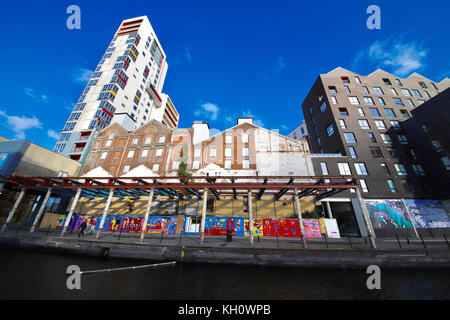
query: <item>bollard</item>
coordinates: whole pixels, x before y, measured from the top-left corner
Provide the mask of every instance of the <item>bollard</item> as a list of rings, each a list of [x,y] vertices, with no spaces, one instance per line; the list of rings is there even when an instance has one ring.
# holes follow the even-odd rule
[[[324,234],[326,246],[326,248],[328,248],[327,235],[328,234]]]
[[[47,237],[50,230],[51,226],[50,224],[47,230],[46,235],[47,235]]]
[[[258,234],[257,242],[260,242],[260,236]]]
[[[448,247],[450,248],[450,246],[447,238],[445,234],[443,234],[443,236],[446,242]]]
[[[180,234],[179,242],[181,245],[183,231],[181,229]]]
[[[279,241],[278,230],[276,229],[277,243],[277,247],[279,247]]]
[[[395,235],[400,248],[402,248],[399,238],[397,233],[396,231]]]
[[[410,245],[410,241],[408,235],[407,238],[407,244]]]
[[[422,235],[420,235],[421,240],[426,252],[426,255],[428,255],[428,251],[426,246]]]
[[[163,231],[161,228],[161,232],[160,243],[162,243],[163,235]]]
[[[123,227],[123,222],[122,222],[119,234],[118,240],[120,240]]]

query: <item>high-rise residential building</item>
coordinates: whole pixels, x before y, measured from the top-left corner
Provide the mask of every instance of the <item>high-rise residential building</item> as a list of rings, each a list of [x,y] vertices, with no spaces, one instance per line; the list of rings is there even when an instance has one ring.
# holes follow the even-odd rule
[[[422,152],[412,145],[401,123],[411,118],[413,110],[449,87],[450,83],[448,77],[437,84],[415,72],[406,78],[400,78],[379,69],[367,76],[363,76],[341,68],[337,68],[326,74],[321,74],[309,92],[302,105],[304,116],[310,138],[311,153],[320,154],[340,154],[348,159],[340,164],[340,175],[350,174],[356,176],[361,184],[364,198],[426,198],[431,196],[423,182],[423,177],[426,173],[416,154]]]
[[[87,84],[62,130],[60,137],[55,146],[54,151],[79,161],[83,162],[96,133],[115,121],[128,130],[133,130],[154,119],[166,125],[170,128],[177,128],[179,115],[168,95],[162,93],[162,90],[168,67],[166,60],[166,55],[147,17],[143,16],[135,18],[124,20],[119,27]]]

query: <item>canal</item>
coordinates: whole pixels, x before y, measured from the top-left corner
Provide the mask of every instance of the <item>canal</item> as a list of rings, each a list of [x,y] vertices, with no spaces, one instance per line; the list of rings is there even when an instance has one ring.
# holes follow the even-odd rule
[[[67,275],[66,270],[69,265],[78,265],[81,270],[90,270],[140,265],[148,263],[148,261],[116,259],[106,259],[6,249],[0,249],[0,299],[158,299],[162,300],[209,299],[295,300],[300,299],[450,299],[448,269],[417,270],[381,270],[381,290],[368,290],[365,283],[368,276],[365,270],[336,270],[316,268],[277,267],[198,264],[185,264],[159,268],[130,270],[83,275],[81,279],[81,290],[69,290],[66,286]]]

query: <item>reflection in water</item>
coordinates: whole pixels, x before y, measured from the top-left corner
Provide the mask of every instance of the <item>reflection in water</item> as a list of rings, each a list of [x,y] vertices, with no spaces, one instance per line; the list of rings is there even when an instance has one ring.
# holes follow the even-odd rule
[[[67,290],[66,285],[67,275],[66,270],[69,265],[78,265],[83,270],[102,269],[145,264],[149,261],[114,259],[101,260],[95,258],[0,249],[0,299],[159,299],[163,300],[174,299],[254,299],[258,300],[273,299],[278,300],[293,299],[446,299],[450,298],[449,290],[448,269],[424,270],[382,270],[381,281],[381,290],[367,290],[366,285],[367,275],[364,270],[341,270],[306,268],[192,264],[187,264],[157,268],[131,270],[82,275],[81,290]]]

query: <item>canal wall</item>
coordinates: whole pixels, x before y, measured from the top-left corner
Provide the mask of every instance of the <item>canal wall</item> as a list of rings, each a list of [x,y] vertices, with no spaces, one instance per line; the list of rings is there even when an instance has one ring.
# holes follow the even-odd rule
[[[16,249],[36,250],[60,254],[72,254],[99,257],[127,258],[142,259],[156,262],[173,261],[180,263],[201,263],[282,266],[325,268],[365,268],[373,264],[386,268],[450,268],[450,257],[449,250],[439,249],[433,250],[405,249],[301,249],[263,248],[246,248],[219,246],[152,244],[136,242],[127,242],[92,240],[55,237],[47,237],[34,234],[25,235],[3,234],[0,237],[0,246]]]

